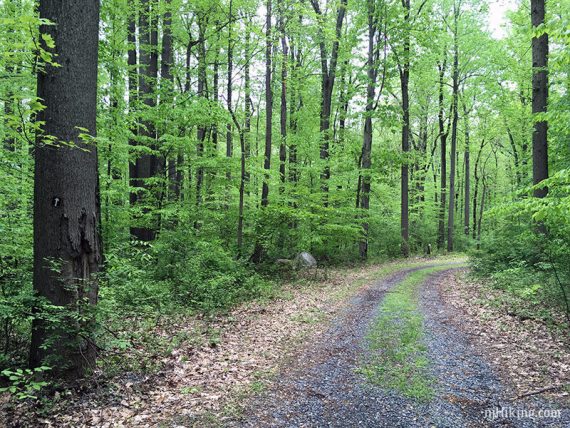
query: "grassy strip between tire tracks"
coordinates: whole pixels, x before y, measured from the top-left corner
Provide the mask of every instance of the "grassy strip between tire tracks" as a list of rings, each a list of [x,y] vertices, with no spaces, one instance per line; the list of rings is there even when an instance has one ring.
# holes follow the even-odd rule
[[[429,360],[427,356],[427,350],[424,339],[424,325],[422,313],[419,309],[419,289],[429,275],[452,268],[465,266],[461,264],[452,265],[448,264],[419,270],[411,273],[387,294],[380,306],[378,315],[374,321],[367,336],[370,354],[360,371],[364,374],[371,383],[401,392],[405,396],[423,401],[427,401],[432,398],[434,392],[432,387],[433,381],[429,373]]]

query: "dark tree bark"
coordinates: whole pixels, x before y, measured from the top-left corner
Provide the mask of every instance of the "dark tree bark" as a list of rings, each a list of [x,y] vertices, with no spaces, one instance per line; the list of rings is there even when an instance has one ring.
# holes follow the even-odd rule
[[[246,60],[244,74],[244,110],[245,114],[244,135],[244,139],[245,163],[244,168],[246,168],[243,172],[245,183],[248,183],[250,178],[247,168],[247,161],[251,153],[251,145],[250,141],[251,137],[251,119],[253,112],[253,103],[251,95],[251,74],[250,72],[252,55],[251,48],[252,50],[251,41],[251,28],[246,24],[245,42],[244,51]]]
[[[134,115],[137,108],[138,81],[137,58],[136,21],[135,23],[136,11],[133,0],[129,0],[128,5],[129,5],[128,28],[127,38],[128,46],[127,58],[128,74],[128,92],[129,114]],[[131,186],[137,186],[136,176],[137,172],[136,165],[136,159],[129,161],[129,177]],[[130,148],[134,148],[137,144],[136,137],[138,133],[137,125],[133,125],[131,129],[132,136],[129,140],[129,144]],[[135,204],[137,199],[137,195],[136,191],[130,191],[130,202],[131,206]]]
[[[300,42],[300,37],[298,33],[296,38],[294,34],[291,38],[290,61],[291,74],[290,79],[293,83],[290,87],[290,95],[289,112],[290,132],[295,135],[298,131],[298,119],[299,113],[303,105],[303,100],[300,88],[300,80],[299,71],[302,66],[302,60]],[[297,146],[293,140],[289,145],[289,180],[294,183],[298,183],[299,177],[297,162]],[[303,27],[303,16],[299,14],[298,19],[299,28]]]
[[[320,151],[320,158],[325,162],[325,166],[321,176],[321,187],[325,195],[324,206],[328,205],[326,193],[328,193],[328,180],[330,176],[329,153],[329,147],[331,139],[330,127],[331,121],[332,97],[335,83],[341,35],[347,6],[347,0],[341,0],[337,10],[335,30],[335,38],[333,42],[329,60],[323,28],[324,24],[324,16],[321,10],[318,0],[311,0],[311,4],[319,20],[319,43],[321,66],[321,98],[320,129],[323,140]]]
[[[402,5],[405,11],[405,29],[403,59],[403,63],[399,68],[400,79],[402,95],[402,112],[403,116],[401,146],[404,158],[401,168],[401,251],[404,257],[408,257],[410,252],[409,243],[409,164],[408,153],[410,149],[409,141],[410,129],[409,100],[410,36],[409,19],[410,21],[410,0],[402,0]]]
[[[213,83],[212,94],[214,103],[218,104],[220,98],[219,97],[220,62],[220,54],[219,39],[220,37],[218,32],[218,39],[216,45],[216,52],[213,67]],[[215,123],[212,127],[212,141],[213,155],[215,156],[218,150],[219,137],[218,128]]]
[[[201,98],[206,98],[207,61],[206,56],[206,29],[208,21],[204,13],[198,17],[198,29],[199,33],[198,40],[198,71],[197,96]],[[201,223],[199,219],[200,215],[199,210],[202,204],[203,197],[202,192],[204,177],[204,170],[203,166],[198,166],[196,170],[196,202],[197,211],[194,226],[197,230],[201,227]],[[204,144],[207,132],[206,126],[199,124],[197,131],[197,154],[198,158],[204,157]]]
[[[266,6],[267,10],[266,21],[266,42],[265,65],[265,93],[266,109],[265,146],[264,163],[263,167],[266,172],[263,182],[262,189],[261,203],[262,207],[267,207],[268,203],[269,185],[269,172],[271,164],[272,132],[273,101],[272,80],[272,0],[267,0]]]
[[[233,5],[233,1],[230,0],[229,5],[229,15],[228,34],[227,57],[227,102],[228,110],[232,110],[232,100],[233,92],[232,94],[233,71],[233,42],[232,37]],[[232,124],[228,122],[226,136],[226,156],[230,159],[233,155]],[[231,178],[231,170],[229,167],[226,174],[229,181]]]
[[[455,2],[454,4],[454,25],[453,29],[454,45],[454,52],[452,80],[452,114],[451,147],[450,159],[451,163],[450,167],[449,196],[448,218],[447,231],[447,251],[450,252],[454,250],[454,219],[456,199],[456,191],[455,187],[457,155],[457,136],[458,114],[459,69],[459,57],[458,34],[458,23],[459,11]]]
[[[51,35],[55,43],[54,56],[61,67],[47,65],[45,71],[38,74],[37,93],[45,107],[37,116],[41,129],[36,138],[34,192],[34,291],[53,305],[64,307],[71,312],[67,320],[71,326],[53,325],[36,317],[33,323],[30,356],[30,365],[36,367],[44,363],[47,357],[58,357],[57,370],[65,377],[76,378],[95,365],[96,348],[91,337],[92,318],[87,308],[97,303],[98,286],[96,276],[103,256],[99,234],[100,212],[96,145],[82,139],[78,127],[86,129],[89,135],[96,136],[97,77],[99,1],[41,0],[39,4],[39,16],[56,24],[41,26],[40,33]],[[87,321],[77,321],[73,313],[86,317]],[[46,137],[54,138],[54,143],[46,144]]]
[[[519,154],[513,134],[509,126],[505,125],[506,127],[508,137],[512,152],[515,171],[515,178],[517,186],[520,186],[522,182],[521,169]]]
[[[414,150],[417,154],[413,169],[414,183],[414,189],[415,193],[413,199],[415,202],[417,212],[420,213],[421,203],[425,201],[425,196],[424,192],[425,188],[425,179],[431,163],[426,161],[428,141],[428,116],[429,112],[427,106],[430,100],[427,100],[426,105],[419,118],[419,131],[417,139],[411,138]],[[435,144],[432,155],[435,153]]]
[[[465,140],[464,163],[464,234],[469,237],[470,225],[470,173],[471,175],[470,166],[470,135],[468,113],[466,106],[464,104],[463,108],[464,112],[465,130]]]
[[[281,69],[281,91],[280,114],[280,124],[279,169],[281,185],[280,188],[280,193],[284,192],[284,185],[286,178],[287,133],[287,97],[288,75],[288,68],[287,70],[289,48],[287,43],[286,30],[285,9],[284,0],[279,0],[279,28],[281,39],[282,56]]]
[[[371,153],[373,138],[373,124],[372,115],[375,108],[376,88],[376,84],[378,73],[378,49],[376,49],[378,28],[378,19],[376,15],[376,9],[375,0],[367,0],[368,30],[367,77],[367,85],[365,115],[362,150],[361,155],[361,172],[359,178],[360,207],[363,210],[362,237],[359,243],[359,251],[361,259],[366,259],[368,254],[368,235],[369,229],[368,214],[370,198],[371,180],[370,170],[371,166]]]
[[[532,38],[532,53],[533,71],[532,86],[533,90],[532,99],[532,113],[537,114],[547,112],[548,92],[548,35],[544,33],[538,37]],[[535,185],[548,178],[548,143],[547,139],[548,127],[548,123],[545,119],[535,122],[533,136],[533,184]],[[532,25],[534,29],[544,24],[545,20],[545,0],[531,0],[531,17]],[[534,196],[540,198],[546,197],[548,191],[547,187],[534,189]]]
[[[6,92],[4,103],[4,149],[7,151],[14,152],[16,149],[16,141],[13,135],[10,130],[11,126],[10,123],[10,119],[14,112],[14,105],[18,102],[13,99],[14,94],[12,89],[8,88]],[[12,65],[10,65],[5,68],[7,75],[12,75],[15,71],[15,67]]]
[[[111,213],[113,202],[111,194],[111,190],[114,180],[121,180],[121,172],[122,168],[116,166],[113,161],[114,145],[113,139],[109,139],[106,149],[105,158],[106,156],[106,177],[104,178],[106,194],[105,199],[105,209],[104,216],[106,228],[109,228],[111,224]],[[109,75],[109,108],[108,112],[112,122],[111,126],[116,128],[119,126],[118,117],[123,114],[123,106],[119,104],[124,95],[122,87],[122,82],[123,78],[118,67],[111,66],[108,71]],[[123,55],[123,50],[119,47],[112,47],[109,53],[111,57],[115,60]],[[111,22],[111,27],[117,24],[115,22]],[[104,240],[106,231],[102,231]]]
[[[480,176],[479,175],[479,167],[481,159],[482,152],[485,145],[485,139],[483,139],[479,148],[475,162],[474,169],[474,179],[475,181],[473,199],[473,229],[472,236],[474,240],[478,236],[476,235],[477,231],[477,210],[478,196]]]
[[[269,174],[271,163],[272,135],[273,99],[272,82],[272,0],[267,0],[266,5],[266,40],[265,63],[265,93],[266,113],[265,136],[265,144],[264,163],[263,167],[265,171],[262,187],[261,204],[262,209],[268,207],[269,183]],[[258,263],[262,260],[263,254],[263,246],[258,238],[251,259],[254,263]]]
[[[250,154],[249,140],[251,129],[252,106],[251,91],[250,63],[252,58],[251,47],[251,31],[249,26],[246,22],[245,34],[244,53],[245,57],[244,74],[244,109],[245,115],[243,128],[241,127],[234,114],[231,110],[232,118],[235,125],[239,132],[240,148],[240,181],[238,211],[237,244],[237,258],[243,257],[243,241],[245,217],[244,212],[246,186],[249,180],[249,175],[247,169],[247,161]]]
[[[479,210],[479,219],[477,223],[477,249],[480,249],[481,238],[482,228],[482,222],[485,204],[486,196],[488,192],[486,181],[485,177],[483,177],[483,186],[482,193],[481,202]]]
[[[162,31],[161,71],[160,75],[162,88],[161,99],[161,104],[167,102],[173,102],[174,81],[171,69],[174,64],[172,40],[172,32],[171,27],[172,23],[171,0],[165,0],[165,10],[163,16]],[[178,158],[177,153],[173,153],[168,161],[168,175],[170,186],[170,192],[175,199],[178,199],[180,195],[181,177],[181,171],[177,164]]]
[[[439,78],[439,96],[438,100],[439,104],[438,120],[440,144],[440,206],[438,220],[438,234],[437,245],[438,249],[443,249],[445,244],[445,216],[447,201],[446,203],[447,171],[447,141],[448,131],[445,126],[444,109],[444,81],[447,64],[447,50],[444,46],[444,58],[442,63],[438,64]]]
[[[141,9],[139,13],[139,64],[138,99],[149,109],[156,107],[156,95],[154,90],[156,83],[158,71],[158,58],[157,49],[158,39],[155,4],[154,0],[141,0]],[[151,190],[148,184],[148,179],[156,175],[161,168],[159,158],[154,154],[142,154],[135,162],[131,177],[134,186],[148,190],[146,198],[150,197]],[[131,227],[131,233],[138,241],[153,241],[156,236],[156,225],[154,220],[145,219],[145,225]],[[141,124],[138,133],[142,143],[152,149],[156,149],[156,131],[154,122],[146,120]],[[135,203],[143,202],[137,193]],[[148,214],[146,208],[143,213]]]
[[[191,59],[192,49],[198,41],[193,40],[189,31],[189,40],[186,46],[185,59],[185,77],[184,92],[187,93],[189,92],[191,84]]]
[[[338,143],[343,144],[345,140],[346,126],[346,120],[348,116],[348,112],[350,99],[349,92],[349,87],[352,83],[351,79],[347,80],[347,75],[349,71],[349,60],[344,60],[340,70],[340,79],[339,110]]]

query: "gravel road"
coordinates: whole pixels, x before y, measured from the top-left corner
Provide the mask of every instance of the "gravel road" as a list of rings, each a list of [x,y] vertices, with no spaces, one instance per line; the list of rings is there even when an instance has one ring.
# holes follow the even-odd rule
[[[305,346],[291,363],[286,366],[268,390],[251,399],[242,418],[226,425],[233,427],[500,427],[570,427],[570,411],[562,408],[560,418],[532,418],[540,411],[558,409],[555,404],[534,396],[524,400],[509,400],[514,395],[500,381],[484,358],[483,351],[474,348],[465,334],[450,323],[449,318],[460,316],[444,305],[437,290],[438,281],[457,267],[430,275],[420,290],[420,307],[425,319],[425,336],[434,382],[435,397],[425,404],[405,397],[400,394],[369,383],[357,370],[367,352],[365,336],[385,294],[413,271],[430,267],[424,266],[420,268],[404,269],[364,289],[351,299],[347,307],[333,322],[329,330],[316,341]]]

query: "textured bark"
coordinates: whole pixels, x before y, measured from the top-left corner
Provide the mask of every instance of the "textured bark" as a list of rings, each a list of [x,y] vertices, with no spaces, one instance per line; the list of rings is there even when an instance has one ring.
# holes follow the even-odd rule
[[[404,62],[400,67],[400,78],[402,97],[402,111],[403,117],[401,143],[402,152],[404,157],[401,169],[401,251],[404,257],[408,257],[410,252],[409,243],[409,166],[408,153],[410,149],[409,140],[410,129],[409,98],[410,38],[409,17],[410,19],[410,0],[401,0],[405,11],[405,26],[404,53],[403,51]]]
[[[216,45],[216,52],[213,67],[213,83],[212,94],[214,103],[217,104],[219,101],[219,94],[220,64],[220,54],[219,39],[220,37],[218,32],[218,39]],[[212,125],[212,140],[213,156],[216,156],[218,149],[219,137],[218,128],[216,124]]]
[[[544,113],[547,111],[548,93],[548,35],[545,33],[538,37],[532,38],[532,56],[533,68],[532,87],[533,91],[532,96],[532,114]],[[533,184],[535,185],[548,178],[548,143],[547,139],[548,129],[548,122],[545,120],[541,120],[534,123],[533,142]],[[545,0],[531,0],[531,17],[532,25],[534,29],[544,24],[545,10]],[[545,186],[544,188],[535,189],[534,194],[535,197],[542,198],[547,195],[548,190]]]
[[[203,98],[207,97],[205,92],[206,88],[207,71],[206,54],[206,42],[205,38],[207,23],[207,18],[202,14],[198,19],[199,34],[198,39],[198,71],[197,96]],[[203,200],[202,191],[204,176],[204,169],[202,166],[198,166],[196,170],[196,201],[195,201],[197,209],[196,218],[194,225],[197,230],[201,227],[201,223],[199,220],[200,212],[199,210]],[[199,125],[197,131],[197,154],[198,158],[204,157],[204,143],[206,138],[207,128],[203,125]]]
[[[154,90],[156,83],[158,71],[158,59],[157,48],[158,38],[155,12],[154,7],[156,3],[152,0],[141,0],[141,9],[139,13],[139,62],[138,99],[149,108],[156,107],[156,95]],[[160,161],[155,154],[144,154],[135,160],[134,166],[131,170],[131,181],[135,187],[150,190],[147,180],[157,174],[161,168]],[[137,240],[144,241],[154,240],[156,236],[156,223],[147,219],[144,226],[131,227],[131,233]],[[139,136],[149,148],[155,149],[156,137],[155,125],[150,121],[144,121],[138,131]],[[135,204],[141,200],[141,195],[136,195],[134,200]]]
[[[359,243],[359,251],[361,259],[366,259],[368,254],[368,235],[369,229],[368,214],[370,198],[371,178],[370,172],[371,164],[371,154],[373,138],[373,125],[372,116],[374,109],[374,105],[376,94],[376,84],[378,72],[377,58],[375,46],[377,31],[377,19],[375,15],[375,0],[367,0],[368,26],[368,43],[367,66],[367,85],[365,115],[363,135],[363,140],[360,165],[362,171],[359,177],[360,208],[363,210],[362,237]]]
[[[506,126],[507,133],[512,152],[515,171],[515,177],[517,186],[520,186],[522,182],[521,169],[520,161],[518,152],[513,134],[510,128]]]
[[[418,155],[414,163],[414,180],[413,180],[415,189],[414,200],[416,204],[416,211],[420,213],[421,203],[425,201],[425,196],[424,192],[425,188],[425,179],[431,163],[425,161],[427,152],[428,138],[428,111],[427,104],[429,101],[427,99],[426,108],[422,108],[423,111],[419,118],[419,135],[417,139],[412,139],[414,150]],[[432,159],[435,152],[435,144],[431,157]]]
[[[245,170],[243,171],[244,175],[243,179],[244,179],[246,183],[250,181],[250,176],[247,170],[247,160],[250,156],[251,152],[251,145],[250,141],[251,137],[251,121],[253,106],[253,102],[251,96],[251,79],[250,72],[252,55],[251,36],[251,28],[246,24],[245,42],[244,51],[246,60],[244,74],[244,104],[245,102],[244,110],[245,114],[244,137],[244,147],[246,164],[244,166]]]
[[[287,97],[288,75],[288,68],[287,70],[289,48],[287,43],[285,17],[285,11],[284,0],[279,0],[279,28],[281,39],[282,58],[281,67],[281,85],[280,120],[280,129],[279,164],[280,182],[281,180],[280,193],[284,192],[284,185],[286,178],[287,133]]]
[[[263,180],[261,202],[262,207],[268,206],[269,184],[269,172],[271,164],[272,132],[273,101],[272,80],[272,0],[267,0],[266,9],[267,9],[266,22],[266,41],[265,64],[265,100],[266,104],[265,143],[264,163],[263,167],[266,172]]]
[[[447,167],[447,148],[446,144],[447,140],[448,132],[445,126],[444,109],[444,81],[447,64],[446,48],[444,48],[444,58],[442,63],[438,64],[439,78],[439,96],[438,100],[439,104],[438,120],[440,144],[440,206],[438,218],[438,234],[437,245],[438,249],[443,249],[445,244],[445,217],[446,207]]]
[[[488,192],[485,178],[483,178],[483,187],[480,207],[479,210],[479,219],[477,223],[477,249],[480,249],[481,238],[482,228],[482,222],[485,204],[486,196]]]
[[[332,98],[335,82],[340,42],[347,5],[347,0],[341,0],[337,10],[335,29],[335,38],[332,44],[330,59],[327,51],[325,37],[323,30],[324,22],[323,23],[324,16],[319,4],[318,0],[311,0],[311,4],[319,20],[319,43],[321,66],[321,96],[320,129],[323,140],[320,151],[320,158],[324,161],[325,165],[321,177],[321,188],[324,193],[328,193],[328,180],[330,176],[329,153],[329,147],[331,139],[330,127],[331,121]],[[326,194],[325,196],[324,206],[328,205]]]
[[[172,95],[174,87],[174,82],[171,69],[174,64],[171,27],[172,23],[171,4],[171,0],[165,0],[165,5],[166,9],[163,15],[162,31],[161,70],[160,76],[161,80],[161,85],[163,90],[161,94],[161,103],[174,101]],[[178,158],[175,152],[168,161],[168,177],[170,185],[170,192],[175,199],[178,199],[180,195],[181,177],[180,169],[177,164]]]
[[[237,254],[238,258],[241,258],[243,251],[243,240],[244,218],[244,209],[245,187],[247,177],[246,170],[246,149],[245,130],[238,128],[239,132],[240,147],[241,151],[240,156],[240,166],[241,168],[239,194],[238,215],[237,240],[237,246],[238,250]]]
[[[338,143],[343,144],[345,140],[346,124],[346,120],[348,116],[348,111],[350,99],[349,94],[349,87],[352,83],[351,79],[347,80],[346,76],[348,72],[349,65],[349,61],[345,60],[342,65],[340,71],[340,78],[339,111],[339,127]]]
[[[485,140],[483,139],[479,148],[475,162],[474,169],[474,178],[475,182],[473,196],[473,229],[472,236],[474,240],[478,236],[476,235],[477,231],[476,232],[478,222],[477,217],[477,211],[478,195],[480,178],[479,173],[479,167],[481,159],[482,152],[485,145]]]
[[[261,207],[266,208],[269,202],[268,198],[269,194],[269,174],[271,163],[272,135],[273,99],[272,82],[272,0],[267,0],[266,5],[266,39],[265,62],[265,99],[266,107],[265,140],[264,161],[263,168],[265,171],[262,187],[261,202]],[[258,238],[251,259],[254,263],[258,263],[262,260],[263,254],[263,247]]]
[[[246,186],[249,181],[249,174],[247,170],[247,161],[250,154],[250,145],[249,141],[251,130],[252,102],[251,95],[251,89],[250,64],[252,56],[251,49],[251,31],[249,26],[246,22],[245,35],[244,52],[245,56],[244,75],[244,109],[245,115],[243,128],[240,127],[234,115],[232,117],[239,132],[240,146],[240,181],[238,211],[237,244],[238,249],[237,254],[238,258],[243,257],[243,241],[245,217],[244,212],[244,206]]]
[[[67,319],[70,325],[54,325],[36,318],[33,323],[30,359],[31,366],[39,366],[49,357],[58,357],[56,369],[62,376],[74,378],[81,375],[95,364],[96,349],[90,334],[91,318],[86,311],[88,305],[96,305],[98,286],[95,276],[103,259],[99,233],[100,211],[96,145],[82,141],[78,127],[87,129],[90,135],[96,136],[97,75],[99,1],[41,0],[39,4],[40,17],[56,24],[40,27],[41,33],[50,34],[55,42],[54,56],[61,67],[47,66],[45,72],[38,74],[37,92],[45,107],[37,116],[38,123],[43,123],[36,139],[34,190],[34,291],[53,305],[66,307],[72,313],[80,312],[87,320],[80,323],[71,315]],[[43,144],[47,136],[54,138],[55,144]],[[51,346],[43,350],[43,344]],[[60,144],[70,142],[75,145]]]
[[[137,51],[136,28],[136,10],[134,7],[134,0],[128,0],[129,7],[128,26],[127,40],[128,44],[127,58],[128,74],[128,94],[129,114],[133,115],[136,111],[138,88]],[[133,187],[137,185],[136,178],[136,159],[132,159],[129,163],[129,175],[130,183]],[[131,129],[132,136],[129,140],[129,144],[130,148],[134,148],[137,144],[135,138],[138,133],[137,125],[133,125]],[[131,206],[135,204],[137,199],[137,195],[135,191],[130,191],[130,202]]]
[[[470,166],[470,133],[469,126],[468,113],[466,108],[464,105],[465,136],[464,168],[464,234],[469,237],[470,225],[470,173],[471,175]]]
[[[300,80],[299,71],[302,66],[302,62],[300,42],[299,35],[291,37],[290,60],[290,79],[293,84],[291,84],[289,110],[289,125],[291,134],[296,134],[298,130],[298,119],[299,113],[303,105],[303,100],[300,88]],[[299,175],[297,163],[297,146],[293,140],[289,144],[289,180],[295,184],[299,179]],[[298,19],[299,28],[303,27],[303,17],[299,14]]]
[[[229,15],[228,34],[227,57],[227,102],[228,110],[232,110],[232,98],[233,94],[232,90],[233,74],[233,42],[232,37],[233,1],[229,0]],[[228,123],[226,133],[226,157],[231,158],[233,154],[233,150],[232,127],[231,123]],[[229,181],[231,178],[231,170],[228,168],[226,175]]]
[[[13,153],[16,149],[16,141],[10,131],[10,118],[14,111],[14,105],[18,102],[13,99],[14,94],[11,88],[8,88],[5,95],[4,104],[4,149]],[[6,67],[6,74],[10,75],[15,72],[15,68],[11,65]]]
[[[454,3],[454,53],[452,79],[452,115],[451,146],[450,159],[449,196],[448,218],[447,231],[447,249],[450,253],[454,248],[454,220],[456,197],[455,181],[456,177],[457,149],[458,104],[459,78],[459,66],[458,25],[458,19],[459,11]]]

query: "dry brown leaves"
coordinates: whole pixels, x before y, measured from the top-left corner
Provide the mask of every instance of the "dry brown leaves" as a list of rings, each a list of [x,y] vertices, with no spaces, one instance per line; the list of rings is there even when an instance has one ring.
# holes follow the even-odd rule
[[[516,316],[508,313],[508,308],[504,306],[491,305],[490,301],[505,300],[504,291],[491,288],[487,285],[469,280],[465,272],[447,275],[440,285],[439,289],[444,301],[459,313],[450,321],[457,324],[470,336],[486,357],[495,367],[507,385],[513,388],[514,395],[519,396],[547,388],[551,389],[540,394],[561,400],[566,404],[570,403],[567,390],[563,387],[570,382],[570,344],[567,333],[552,328],[537,320],[529,319],[521,320]]]
[[[19,404],[7,414],[0,415],[0,426],[3,420],[11,426],[58,427],[150,427],[173,420],[196,421],[197,426],[203,424],[205,414],[218,420],[226,414],[229,404],[234,403],[269,377],[301,343],[308,342],[326,328],[326,323],[344,304],[344,298],[354,293],[360,285],[373,278],[379,266],[327,271],[327,278],[300,284],[288,284],[283,287],[282,297],[265,303],[252,302],[242,305],[226,315],[206,320],[196,316],[174,326],[165,321],[157,325],[155,334],[167,336],[184,332],[191,337],[209,335],[207,340],[187,341],[167,355],[161,363],[162,370],[156,374],[144,376],[123,375],[106,382],[103,388],[93,388],[97,385],[92,380],[84,393],[68,392],[57,401],[50,410],[48,416],[40,416],[27,403]]]

